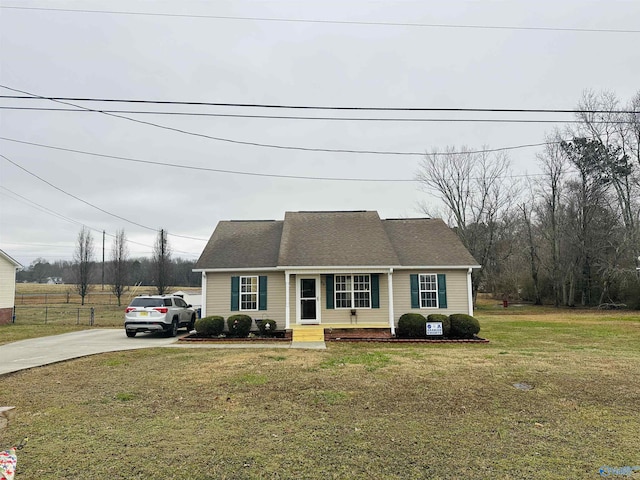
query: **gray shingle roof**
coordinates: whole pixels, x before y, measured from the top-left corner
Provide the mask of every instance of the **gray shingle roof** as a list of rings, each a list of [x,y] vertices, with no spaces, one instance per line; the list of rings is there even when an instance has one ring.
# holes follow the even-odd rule
[[[387,220],[382,221],[387,234],[397,253],[401,266],[475,266],[479,264],[466,249],[453,230],[440,219],[426,219],[409,219]]]
[[[286,212],[284,221],[224,221],[219,223],[196,265],[195,269],[218,269],[279,267],[386,266],[474,266],[478,264],[469,253],[452,230],[440,219],[415,219],[381,220],[377,212],[369,211],[352,212]]]
[[[278,263],[278,255],[282,233],[283,221],[220,221],[217,226],[204,250],[196,264],[195,269],[246,268],[276,267]]]
[[[398,257],[383,227],[377,212],[287,212],[285,216],[282,240],[280,247],[279,265],[284,266],[386,266],[398,264]]]

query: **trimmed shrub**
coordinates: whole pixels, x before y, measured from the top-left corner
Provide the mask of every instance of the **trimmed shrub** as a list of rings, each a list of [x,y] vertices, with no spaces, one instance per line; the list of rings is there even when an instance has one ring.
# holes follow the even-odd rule
[[[196,332],[200,335],[205,336],[216,337],[223,333],[224,327],[224,318],[220,316],[208,316],[203,318],[196,320],[195,327]]]
[[[442,322],[443,334],[444,337],[449,337],[451,329],[451,323],[448,315],[441,314],[431,314],[427,316],[427,322]]]
[[[462,314],[453,314],[449,317],[451,325],[451,336],[454,338],[467,339],[471,338],[480,331],[480,326],[478,320],[470,315]]]
[[[408,313],[403,315],[399,318],[397,332],[397,336],[401,338],[426,338],[426,318],[422,315],[418,313]]]
[[[248,337],[251,329],[252,323],[252,319],[250,316],[242,314],[231,315],[227,320],[227,324],[229,336],[233,337],[242,338]]]
[[[273,336],[277,328],[277,324],[276,321],[270,319],[266,319],[259,322],[257,322],[260,333],[263,336]]]

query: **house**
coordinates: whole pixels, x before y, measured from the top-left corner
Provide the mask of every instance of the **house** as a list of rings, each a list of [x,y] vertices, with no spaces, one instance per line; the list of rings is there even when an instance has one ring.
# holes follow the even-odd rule
[[[0,325],[12,322],[15,303],[16,270],[22,266],[19,263],[0,249]]]
[[[348,211],[344,212],[287,212],[283,221],[220,221],[193,269],[202,273],[203,315],[219,315],[227,317],[235,313],[245,313],[256,319],[274,319],[280,328],[299,329],[306,325],[320,325],[326,327],[390,328],[393,335],[400,315],[411,312],[452,314],[457,313],[473,314],[471,270],[480,267],[452,230],[441,219],[381,219],[376,211]]]

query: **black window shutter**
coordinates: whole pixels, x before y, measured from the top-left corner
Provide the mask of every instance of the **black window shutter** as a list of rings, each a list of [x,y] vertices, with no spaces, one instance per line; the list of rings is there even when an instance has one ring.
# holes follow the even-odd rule
[[[438,294],[438,302],[439,308],[447,308],[446,280],[446,274],[437,274]]]
[[[237,276],[231,276],[231,311],[239,311],[239,292],[240,278]]]
[[[326,309],[334,309],[334,275],[326,275]]]
[[[267,276],[259,276],[259,310],[267,310]]]
[[[375,309],[380,308],[380,293],[379,278],[379,274],[371,274],[371,307]]]
[[[420,308],[419,287],[419,282],[417,274],[410,274],[410,281],[411,303],[411,308],[414,309]]]

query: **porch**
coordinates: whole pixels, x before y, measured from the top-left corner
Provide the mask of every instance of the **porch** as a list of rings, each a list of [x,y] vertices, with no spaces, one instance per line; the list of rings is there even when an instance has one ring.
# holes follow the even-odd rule
[[[292,339],[293,342],[321,342],[343,338],[394,338],[389,326],[378,323],[347,324],[341,323],[335,324],[327,324],[305,325],[297,324],[291,325]]]

